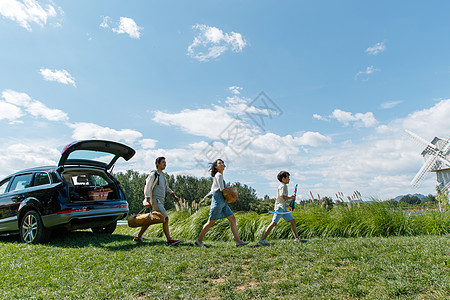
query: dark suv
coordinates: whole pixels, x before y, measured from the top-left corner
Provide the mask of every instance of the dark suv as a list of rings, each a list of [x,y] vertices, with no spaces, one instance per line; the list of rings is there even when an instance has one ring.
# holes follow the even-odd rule
[[[49,240],[51,232],[58,229],[72,230],[89,228],[98,233],[111,233],[116,229],[117,220],[124,218],[128,212],[128,203],[118,181],[108,172],[120,156],[127,161],[134,156],[135,150],[125,145],[111,141],[95,140],[87,140],[72,143],[66,146],[62,153],[58,166],[48,167],[39,167],[18,172],[7,177],[0,182],[0,234],[9,233],[19,233],[22,241],[26,243],[41,243]]]

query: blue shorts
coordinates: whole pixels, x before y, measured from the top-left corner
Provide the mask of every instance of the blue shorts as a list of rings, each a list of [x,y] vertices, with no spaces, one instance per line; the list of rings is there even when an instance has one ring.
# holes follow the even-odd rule
[[[219,190],[213,193],[209,216],[209,220],[217,220],[229,217],[229,216],[233,215],[233,213],[228,204],[224,198],[223,193]]]
[[[273,219],[272,217],[272,222],[277,223],[279,222],[280,218],[282,218],[287,222],[294,220],[294,219],[291,213],[284,213],[287,212],[287,211],[281,208],[279,208],[274,214]],[[282,214],[278,214],[277,212],[282,212]]]

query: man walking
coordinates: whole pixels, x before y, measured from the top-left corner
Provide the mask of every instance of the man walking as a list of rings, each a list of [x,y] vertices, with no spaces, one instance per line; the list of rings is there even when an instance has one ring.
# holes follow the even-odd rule
[[[156,166],[156,170],[151,171],[150,175],[148,175],[144,189],[144,194],[145,198],[142,204],[146,207],[152,207],[152,211],[157,211],[163,214],[165,218],[163,225],[163,231],[166,237],[167,241],[167,245],[175,245],[181,242],[180,241],[171,237],[169,230],[169,220],[168,216],[164,207],[164,200],[167,193],[173,196],[179,204],[180,200],[170,188],[169,189],[165,174],[163,171],[166,167],[165,157],[158,157],[155,162]],[[133,240],[137,242],[142,242],[142,238],[143,234],[147,229],[150,225],[142,227],[137,237],[136,236]]]

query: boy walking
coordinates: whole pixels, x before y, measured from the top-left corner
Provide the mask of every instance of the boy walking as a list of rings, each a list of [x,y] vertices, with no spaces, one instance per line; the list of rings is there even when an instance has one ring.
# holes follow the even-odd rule
[[[291,223],[291,228],[295,238],[295,242],[305,242],[308,240],[299,239],[295,220],[292,215],[287,209],[289,205],[290,201],[295,200],[295,196],[288,196],[288,189],[287,185],[290,181],[290,174],[286,171],[281,171],[277,176],[278,181],[279,179],[280,184],[278,188],[274,211],[275,212],[273,217],[272,222],[268,227],[262,237],[258,242],[259,244],[264,246],[269,244],[266,239],[269,234],[279,221],[282,218],[287,222]]]

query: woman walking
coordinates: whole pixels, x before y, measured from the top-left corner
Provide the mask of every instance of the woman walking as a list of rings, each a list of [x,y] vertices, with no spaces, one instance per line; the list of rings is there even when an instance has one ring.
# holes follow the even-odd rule
[[[225,189],[225,181],[223,177],[223,173],[226,166],[221,158],[213,162],[210,169],[212,178],[214,178],[210,193],[212,196],[211,209],[210,207],[209,219],[204,225],[198,237],[195,242],[195,245],[199,247],[205,247],[202,241],[204,237],[210,228],[215,224],[217,220],[227,218],[230,223],[230,227],[234,237],[237,246],[247,245],[248,243],[241,240],[239,237],[238,231],[236,223],[236,219],[233,213],[224,197],[223,193]]]

